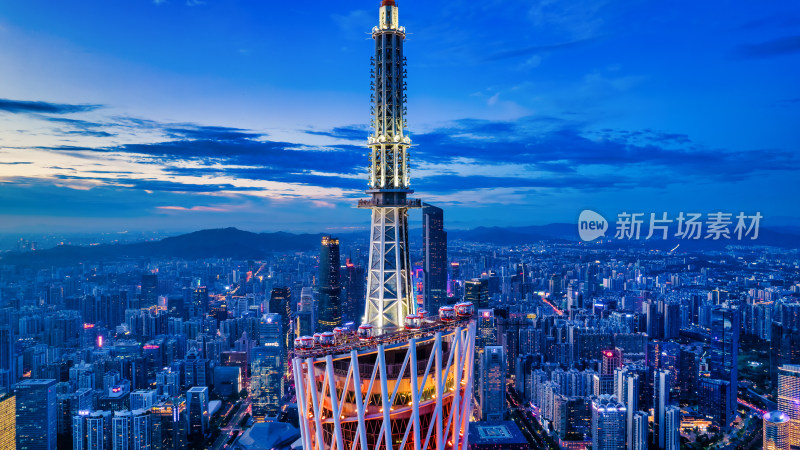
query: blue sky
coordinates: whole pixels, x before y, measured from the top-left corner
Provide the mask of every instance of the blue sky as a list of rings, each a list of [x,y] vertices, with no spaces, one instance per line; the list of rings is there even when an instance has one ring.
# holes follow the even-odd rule
[[[77,2],[30,0],[0,3],[0,225],[0,232],[45,231],[190,230],[229,225],[251,230],[323,231],[366,226],[367,212],[352,208],[366,186],[366,141],[369,106],[370,29],[377,21],[378,1],[294,2],[215,0],[84,0]],[[412,139],[412,182],[418,197],[444,207],[449,228],[574,222],[586,207],[613,216],[620,212],[762,212],[764,225],[790,223],[796,216],[800,134],[800,2],[505,0],[435,2],[399,0],[401,23],[408,29],[409,123]]]

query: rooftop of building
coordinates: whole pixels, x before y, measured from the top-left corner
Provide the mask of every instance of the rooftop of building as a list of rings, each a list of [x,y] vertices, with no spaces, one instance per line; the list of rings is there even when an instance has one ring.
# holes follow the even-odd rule
[[[479,422],[471,422],[469,425],[469,441],[471,445],[492,444],[492,445],[501,444],[527,444],[528,442],[517,425],[512,421],[483,421]]]
[[[267,422],[263,423],[257,423],[243,433],[236,442],[234,448],[244,450],[279,450],[295,448],[295,444],[300,438],[300,431],[291,425],[286,423],[276,422]]]

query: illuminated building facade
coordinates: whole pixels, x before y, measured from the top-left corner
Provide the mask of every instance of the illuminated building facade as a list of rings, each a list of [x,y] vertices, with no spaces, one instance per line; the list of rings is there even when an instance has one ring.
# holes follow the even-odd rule
[[[423,204],[423,262],[424,284],[424,308],[430,311],[437,311],[439,307],[444,306],[447,300],[447,234],[444,230],[443,222],[444,216],[442,209],[428,204]]]
[[[790,450],[790,431],[791,423],[788,415],[779,411],[767,412],[763,417],[763,450]]]
[[[0,448],[15,448],[16,444],[16,397],[8,394],[0,394]]]
[[[260,330],[259,345],[251,350],[252,358],[251,367],[250,394],[252,401],[252,416],[257,422],[274,421],[280,412],[280,401],[284,392],[284,382],[283,378],[284,370],[284,352],[281,346],[283,333],[279,314],[267,314],[262,317]]]
[[[15,391],[16,395],[16,448],[22,450],[55,450],[57,441],[57,432],[56,379],[25,379],[16,385]]]
[[[480,397],[481,420],[486,421],[496,421],[503,420],[506,408],[505,395],[505,376],[507,368],[507,364],[505,352],[503,346],[486,346],[481,358],[480,385],[481,394]]]
[[[626,447],[625,442],[626,436],[625,429],[626,409],[625,405],[617,401],[615,396],[605,394],[592,397],[592,450],[624,450]]]
[[[790,421],[789,442],[792,447],[800,447],[800,365],[791,365],[787,364],[779,367],[778,372],[778,398],[777,405],[779,411],[787,415]]]
[[[319,266],[317,318],[317,332],[331,331],[342,324],[341,303],[340,263],[339,239],[329,236],[322,236]]]

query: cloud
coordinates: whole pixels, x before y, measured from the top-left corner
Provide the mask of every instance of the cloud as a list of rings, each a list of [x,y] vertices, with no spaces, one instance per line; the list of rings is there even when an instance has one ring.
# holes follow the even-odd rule
[[[92,111],[101,108],[101,105],[89,104],[64,104],[39,101],[23,101],[7,99],[0,99],[0,111],[19,114],[33,114],[37,113],[60,114],[65,114]]]
[[[532,192],[543,193],[554,190],[589,192],[618,189],[657,188],[694,179],[698,182],[735,182],[768,172],[800,170],[800,161],[795,153],[778,149],[735,151],[703,147],[686,134],[653,130],[595,129],[592,123],[546,116],[528,116],[513,120],[462,119],[450,122],[425,132],[411,135],[414,144],[411,154],[412,181],[415,191],[456,201],[460,196],[467,198],[477,192],[502,192],[506,201],[520,201]],[[161,141],[97,146],[66,146],[36,147],[37,151],[53,152],[77,159],[70,172],[51,170],[49,179],[73,189],[94,189],[98,186],[206,198],[210,196],[233,197],[305,198],[330,204],[361,195],[367,186],[368,150],[361,143],[369,130],[362,126],[342,126],[324,130],[301,130],[307,135],[328,137],[355,143],[318,146],[286,140],[271,140],[266,133],[239,128],[180,123],[161,123],[145,119],[115,117],[107,123],[43,116],[47,121],[65,128],[62,133],[104,133],[121,128],[135,136],[143,133]],[[208,206],[167,203],[185,208]]]
[[[316,130],[305,130],[307,134],[323,136],[339,139],[346,140],[366,141],[369,131],[366,126],[351,125],[353,126],[339,127],[335,127],[330,130],[324,130],[320,131]]]
[[[753,44],[743,44],[738,46],[734,51],[734,56],[744,59],[749,59],[766,58],[791,54],[800,52],[800,35],[777,38],[764,42]]]
[[[589,38],[546,45],[536,45],[498,52],[486,57],[486,61],[496,61],[526,56],[537,55],[544,53],[569,49],[589,43],[593,40]],[[537,60],[535,65],[539,65],[541,61]],[[528,62],[532,61],[528,58]]]
[[[196,212],[228,212],[229,210],[225,208],[218,207],[202,206],[195,206],[187,208],[180,206],[157,206],[157,209],[164,210],[173,211]]]

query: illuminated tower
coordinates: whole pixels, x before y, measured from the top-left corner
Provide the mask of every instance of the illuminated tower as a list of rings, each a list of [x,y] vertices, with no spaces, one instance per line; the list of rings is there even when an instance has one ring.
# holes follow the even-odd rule
[[[339,327],[309,336],[301,336],[295,339],[292,366],[304,450],[465,450],[468,446],[468,424],[472,415],[473,361],[476,328],[473,316],[474,306],[468,303],[440,307],[438,314],[428,315],[416,310],[412,296],[409,269],[407,209],[421,206],[419,201],[406,198],[410,192],[406,153],[411,141],[405,135],[405,61],[402,48],[404,29],[398,25],[398,10],[394,0],[382,0],[379,25],[372,30],[377,52],[373,61],[373,130],[369,138],[371,153],[369,189],[372,199],[359,201],[359,207],[372,209],[371,239],[364,322],[357,330]]]
[[[368,139],[370,158],[369,188],[367,192],[373,198],[359,201],[358,207],[372,209],[371,231],[367,285],[366,322],[371,324],[379,331],[391,331],[402,326],[405,316],[414,312],[414,302],[411,288],[407,212],[408,208],[422,207],[418,199],[408,199],[407,195],[411,193],[407,152],[412,140],[405,134],[405,79],[406,75],[403,42],[405,38],[405,28],[398,25],[398,9],[393,0],[382,0],[379,25],[373,28],[372,35],[375,42],[375,55],[372,60],[372,132]]]

